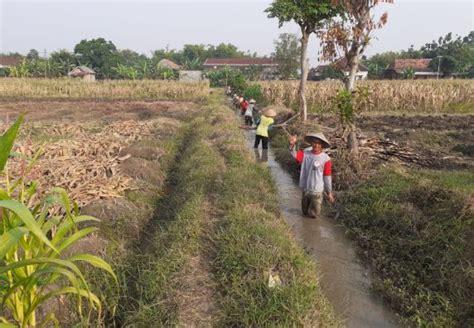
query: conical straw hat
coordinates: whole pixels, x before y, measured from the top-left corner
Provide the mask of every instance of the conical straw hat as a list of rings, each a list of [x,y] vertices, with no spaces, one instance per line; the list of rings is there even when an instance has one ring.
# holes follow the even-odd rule
[[[323,147],[325,148],[329,148],[330,146],[330,144],[326,137],[325,137],[323,133],[317,133],[311,132],[313,133],[307,133],[304,138],[305,141],[309,143],[312,138],[316,138],[322,141],[323,143]]]
[[[267,116],[268,117],[275,117],[277,114],[274,110],[270,108],[270,109],[265,110],[263,113],[263,115]]]

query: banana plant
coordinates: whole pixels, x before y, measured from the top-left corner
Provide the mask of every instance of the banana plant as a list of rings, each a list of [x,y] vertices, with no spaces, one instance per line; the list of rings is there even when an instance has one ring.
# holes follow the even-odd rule
[[[22,115],[0,138],[0,170],[4,171],[4,184],[0,186],[0,311],[0,327],[43,327],[49,323],[60,324],[52,311],[41,318],[37,317],[38,309],[50,299],[62,296],[75,297],[75,305],[79,315],[83,316],[83,300],[87,301],[92,309],[96,309],[100,316],[101,304],[99,299],[91,290],[81,269],[83,263],[105,270],[116,280],[117,279],[110,265],[100,258],[90,254],[71,254],[68,250],[79,241],[98,230],[89,224],[97,221],[95,217],[80,215],[77,205],[70,200],[66,191],[60,188],[54,188],[39,202],[34,200],[39,196],[36,181],[25,181],[28,172],[17,178],[10,178],[5,166],[20,124],[23,119]],[[28,168],[33,167],[31,162]]]

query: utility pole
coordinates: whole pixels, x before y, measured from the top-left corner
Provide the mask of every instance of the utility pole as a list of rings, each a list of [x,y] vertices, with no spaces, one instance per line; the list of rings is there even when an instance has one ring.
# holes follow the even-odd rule
[[[442,56],[437,56],[438,60],[438,65],[437,76],[437,80],[439,79],[440,67]]]
[[[45,66],[45,70],[44,77],[47,78],[48,76],[47,72],[48,66],[48,61],[46,55],[47,57],[47,52],[45,48],[44,50],[44,54]]]

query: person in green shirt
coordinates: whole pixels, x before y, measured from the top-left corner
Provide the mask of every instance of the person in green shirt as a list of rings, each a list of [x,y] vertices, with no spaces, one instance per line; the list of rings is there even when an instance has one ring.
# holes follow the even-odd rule
[[[257,127],[256,130],[256,136],[254,146],[256,150],[259,146],[261,140],[262,142],[262,149],[268,149],[268,139],[269,141],[268,133],[271,129],[274,122],[274,117],[276,116],[276,112],[272,109],[268,109],[263,112],[260,118],[256,122]]]

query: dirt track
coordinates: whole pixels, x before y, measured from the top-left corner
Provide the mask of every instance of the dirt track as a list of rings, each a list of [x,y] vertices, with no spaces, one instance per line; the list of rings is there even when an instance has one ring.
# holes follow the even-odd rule
[[[26,122],[43,121],[82,122],[92,120],[104,120],[108,121],[125,120],[146,120],[158,117],[167,117],[171,118],[182,119],[188,116],[192,113],[196,112],[197,106],[190,102],[183,102],[161,101],[152,102],[138,101],[4,101],[0,103],[0,123],[8,114],[12,119],[19,113],[26,112]]]

